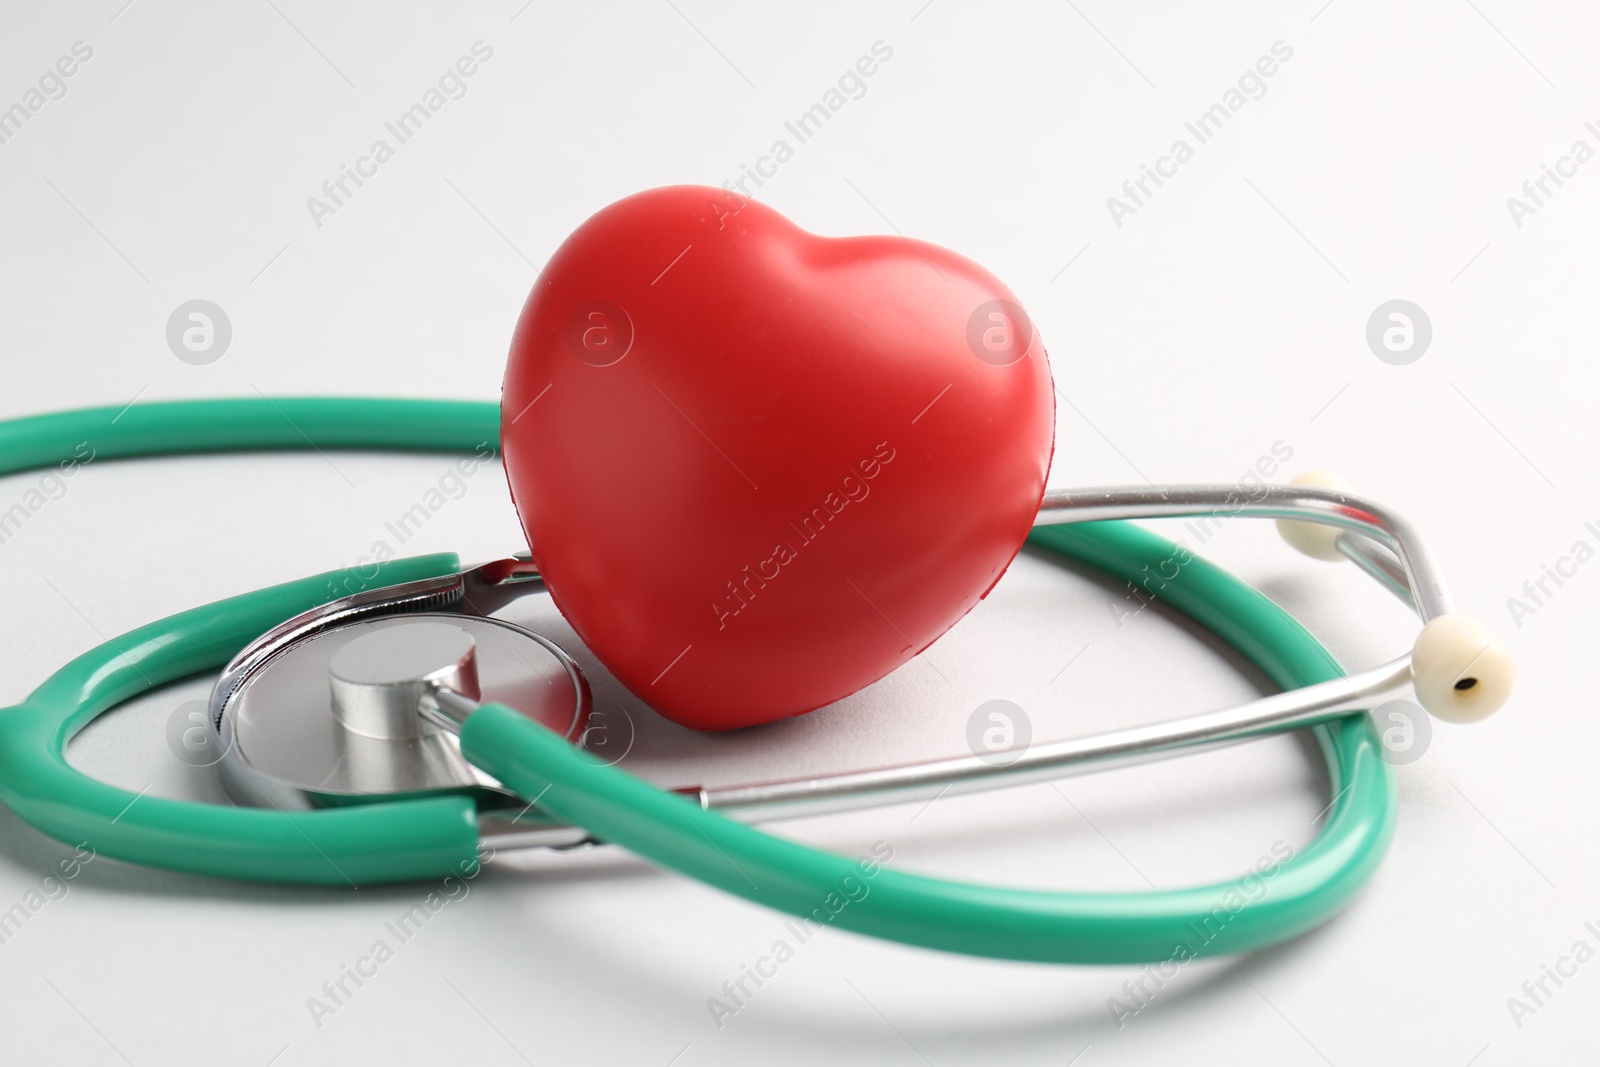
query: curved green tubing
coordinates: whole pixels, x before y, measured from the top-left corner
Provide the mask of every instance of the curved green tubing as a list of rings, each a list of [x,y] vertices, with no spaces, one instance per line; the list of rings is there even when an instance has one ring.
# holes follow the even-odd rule
[[[767,906],[866,934],[944,950],[1009,959],[1090,963],[1138,962],[1249,951],[1304,932],[1339,910],[1377,868],[1393,832],[1395,788],[1368,717],[1358,713],[1312,731],[1323,750],[1335,799],[1317,839],[1267,874],[1193,888],[1132,893],[1068,893],[964,884],[851,861],[735,822],[601,762],[500,704],[485,706],[468,718],[460,738],[467,757],[540,807],[650,861]],[[462,873],[476,865],[477,827],[473,802],[464,795],[383,803],[292,813],[198,804],[136,794],[87,778],[63,758],[67,741],[97,715],[150,688],[220,666],[250,640],[288,617],[350,591],[454,573],[459,565],[454,554],[385,562],[375,573],[333,572],[216,602],[149,624],[76,658],[14,708],[0,709],[0,799],[40,831],[116,858],[189,872],[272,881],[355,885]],[[497,440],[499,411],[493,403],[325,398],[265,398],[161,403],[85,410],[0,422],[0,474],[66,461],[86,443],[100,457],[248,448],[355,448],[473,450]],[[1208,563],[1194,558],[1158,595],[1235,646],[1281,687],[1306,685],[1341,675],[1340,666],[1301,626],[1262,595]],[[1130,581],[1171,555],[1170,543],[1126,522],[1040,527],[1028,543]]]

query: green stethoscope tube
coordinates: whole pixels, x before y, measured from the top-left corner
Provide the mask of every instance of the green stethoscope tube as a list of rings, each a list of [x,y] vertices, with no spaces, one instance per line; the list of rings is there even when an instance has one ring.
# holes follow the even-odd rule
[[[121,457],[248,450],[353,449],[471,452],[484,446],[499,449],[499,408],[492,402],[425,400],[394,398],[260,397],[158,402],[58,412],[0,421],[0,475],[30,470],[74,459],[79,444],[88,443],[96,460]]]
[[[1311,730],[1324,754],[1334,799],[1316,840],[1265,874],[1199,887],[1127,893],[1071,893],[965,884],[877,866],[868,873],[856,862],[737,823],[601,762],[504,706],[487,705],[467,718],[461,737],[464,754],[541,809],[658,864],[775,909],[870,935],[950,951],[1009,959],[1088,963],[1142,962],[1249,951],[1307,931],[1342,908],[1377,868],[1393,831],[1395,788],[1368,717],[1359,713]],[[73,660],[18,706],[0,711],[0,799],[32,825],[62,840],[130,861],[197,873],[271,881],[362,884],[458,874],[476,863],[477,827],[472,801],[463,796],[389,801],[356,807],[286,812],[195,804],[129,792],[88,778],[65,762],[66,742],[96,715],[150,688],[220,666],[257,635],[291,616],[361,585],[377,587],[456,571],[455,556],[439,555],[387,562],[376,573],[335,572],[223,600],[152,623]],[[260,399],[162,403],[64,413],[0,423],[0,471],[13,472],[67,460],[84,441],[101,457],[258,448],[386,448],[472,451],[497,440],[499,409],[490,403],[348,399]],[[1311,635],[1263,595],[1197,558],[1160,590],[1161,599],[1220,635],[1283,688],[1339,677],[1342,669]],[[1028,543],[1130,581],[1171,556],[1172,544],[1126,522],[1038,528]]]

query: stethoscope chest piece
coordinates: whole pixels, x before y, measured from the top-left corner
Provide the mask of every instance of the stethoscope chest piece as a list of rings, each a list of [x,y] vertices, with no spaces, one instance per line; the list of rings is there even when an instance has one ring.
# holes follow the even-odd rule
[[[457,740],[418,713],[418,704],[436,684],[481,700],[505,703],[555,733],[577,743],[586,728],[589,711],[588,691],[579,668],[563,650],[538,634],[497,618],[443,612],[377,616],[313,627],[276,644],[270,652],[225,675],[213,697],[213,712],[224,753],[220,768],[224,786],[237,803],[300,810],[388,798],[470,790],[502,791],[498,783],[462,757]]]

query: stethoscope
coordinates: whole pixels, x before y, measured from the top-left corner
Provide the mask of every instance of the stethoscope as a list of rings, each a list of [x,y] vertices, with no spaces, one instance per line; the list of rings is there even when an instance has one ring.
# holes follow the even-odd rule
[[[1394,513],[1322,477],[1290,486],[1181,485],[1046,492],[1029,545],[1135,585],[1216,633],[1285,690],[1276,695],[1163,723],[1031,746],[1002,761],[975,756],[732,787],[663,790],[583,748],[591,705],[581,669],[554,641],[494,616],[513,599],[545,590],[530,561],[516,557],[469,568],[445,553],[340,570],[217,601],[141,627],[73,659],[17,706],[0,710],[0,800],[43,833],[130,862],[219,877],[330,885],[382,883],[474,872],[485,854],[526,846],[620,845],[652,863],[778,910],[890,940],[979,956],[1054,962],[1148,962],[1251,950],[1306,932],[1342,908],[1378,867],[1395,825],[1395,785],[1367,708],[1374,696],[1409,682],[1426,711],[1451,723],[1483,719],[1508,699],[1514,671],[1506,649],[1483,625],[1456,613],[1436,560],[1415,530]],[[1213,885],[1132,893],[1074,893],[961,884],[816,850],[749,824],[1006,787],[1187,753],[1297,729],[1309,729],[1326,759],[1331,797],[1317,838],[1293,856]],[[332,448],[474,452],[499,436],[499,406],[482,402],[267,397],[94,408],[0,422],[0,474],[70,463],[87,441],[97,459],[207,451]],[[1411,652],[1349,676],[1304,627],[1260,593],[1198,557],[1171,564],[1180,547],[1124,520],[1217,514],[1276,519],[1288,541],[1314,557],[1350,560],[1414,610],[1424,624]],[[68,741],[98,715],[154,687],[221,668],[209,702],[223,781],[237,808],[135,794],[85,776],[63,758]]]

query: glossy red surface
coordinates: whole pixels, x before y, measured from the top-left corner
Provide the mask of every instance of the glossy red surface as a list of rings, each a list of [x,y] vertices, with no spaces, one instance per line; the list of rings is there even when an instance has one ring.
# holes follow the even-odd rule
[[[534,556],[559,608],[592,651],[632,692],[669,719],[703,729],[738,728],[808,711],[849,695],[911,659],[967,612],[1001,576],[1029,531],[1045,482],[1053,446],[1054,402],[1044,347],[1011,292],[978,265],[945,249],[897,237],[824,238],[805,232],[771,209],[720,189],[686,186],[647,191],[617,202],[588,219],[555,253],[529,298],[515,332],[502,401],[502,444],[511,491]]]

